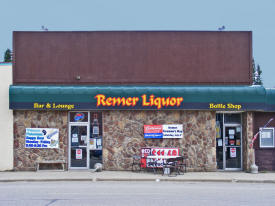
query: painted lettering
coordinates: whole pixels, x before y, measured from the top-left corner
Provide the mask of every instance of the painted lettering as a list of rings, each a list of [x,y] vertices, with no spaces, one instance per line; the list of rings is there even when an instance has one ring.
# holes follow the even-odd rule
[[[181,106],[184,99],[181,97],[155,97],[153,94],[148,97],[146,94],[142,94],[144,95],[141,95],[141,105],[144,107],[156,107],[157,109],[161,109],[164,107],[172,106],[177,106],[177,107]],[[132,107],[136,106],[139,101],[139,97],[107,97],[106,99],[106,96],[102,94],[99,94],[95,96],[96,102],[97,107],[102,106],[114,106],[112,107],[120,106],[124,107],[125,106],[129,107],[133,106]]]
[[[240,110],[242,107],[242,105],[229,103],[228,104],[224,104],[218,103],[220,104],[209,103],[209,108],[212,109],[227,109],[236,110]]]
[[[235,109],[240,110],[242,106],[240,105],[236,105],[229,103],[231,104],[227,104],[227,108],[230,109]]]
[[[33,108],[36,109],[43,109],[45,105],[44,104],[34,103]]]

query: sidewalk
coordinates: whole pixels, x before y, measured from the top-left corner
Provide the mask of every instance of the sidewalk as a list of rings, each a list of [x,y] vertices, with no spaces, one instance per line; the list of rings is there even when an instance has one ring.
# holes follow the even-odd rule
[[[119,171],[104,171],[100,172],[82,171],[76,170],[78,171],[50,171],[28,172],[0,172],[0,182],[32,181],[165,181],[188,182],[224,182],[247,183],[275,183],[275,172],[254,174],[243,172],[190,172],[183,175],[179,175],[175,177],[162,176],[161,174],[155,174],[148,172],[141,172]]]

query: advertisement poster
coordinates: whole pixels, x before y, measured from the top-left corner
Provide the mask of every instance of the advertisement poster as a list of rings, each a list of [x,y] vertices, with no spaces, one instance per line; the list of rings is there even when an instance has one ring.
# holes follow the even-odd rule
[[[223,146],[222,143],[222,139],[219,139],[218,141],[218,145],[219,147]]]
[[[76,159],[81,160],[82,158],[82,149],[76,149]]]
[[[183,125],[177,124],[179,125],[144,125],[144,138],[155,138],[159,139],[166,138],[183,138]]]
[[[142,167],[152,167],[150,164],[151,161],[153,161],[157,160],[157,167],[161,167],[163,166],[163,162],[168,158],[164,158],[165,156],[173,158],[171,157],[179,156],[179,149],[177,148],[142,148],[141,151],[141,158],[142,156],[141,162],[143,162],[144,163]],[[150,158],[147,157],[150,156]]]
[[[26,128],[25,144],[25,148],[59,148],[59,129],[53,128]]]
[[[232,158],[236,158],[236,148],[230,148],[230,157]]]

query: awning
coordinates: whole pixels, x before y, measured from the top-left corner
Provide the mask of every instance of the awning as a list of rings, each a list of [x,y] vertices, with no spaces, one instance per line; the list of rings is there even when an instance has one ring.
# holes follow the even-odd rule
[[[122,85],[80,86],[53,86],[11,85],[9,90],[10,94],[10,109],[17,110],[17,109],[26,110],[107,110],[159,110],[203,110],[248,111],[275,111],[275,89],[267,89],[261,86],[177,86],[171,85],[167,86],[151,85]]]

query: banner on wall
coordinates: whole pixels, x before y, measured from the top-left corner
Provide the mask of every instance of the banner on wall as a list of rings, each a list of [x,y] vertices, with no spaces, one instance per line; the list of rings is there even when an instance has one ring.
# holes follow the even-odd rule
[[[59,148],[59,129],[55,128],[26,128],[25,143],[25,148]]]
[[[183,138],[183,125],[179,124],[172,124],[170,125],[144,125],[144,138],[154,138],[158,139],[167,138]]]
[[[155,162],[157,167],[162,167],[164,162],[166,161],[166,158],[163,157],[171,158],[179,156],[179,148],[141,148],[141,160],[142,166],[140,166],[144,168],[148,167],[152,167],[153,166],[149,163],[152,161]],[[148,158],[149,157],[151,158]]]

